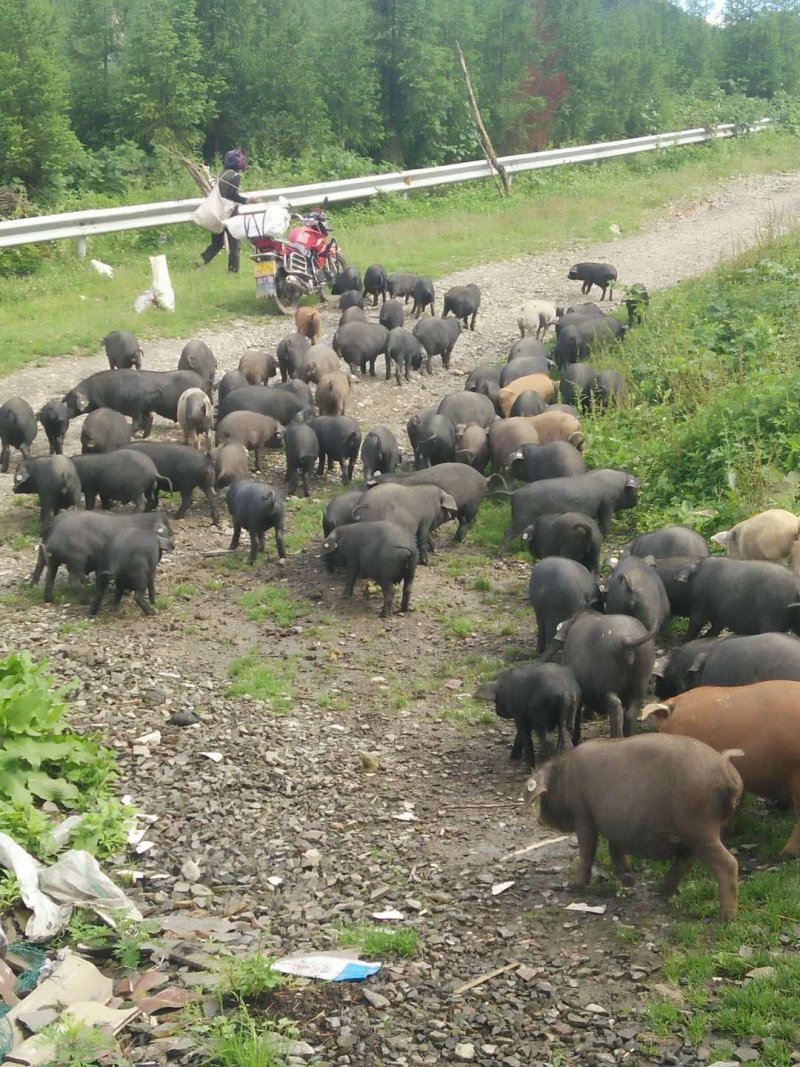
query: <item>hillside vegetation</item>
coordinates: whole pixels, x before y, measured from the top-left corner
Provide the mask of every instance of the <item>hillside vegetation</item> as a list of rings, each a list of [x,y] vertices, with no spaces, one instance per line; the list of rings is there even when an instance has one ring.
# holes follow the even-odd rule
[[[596,358],[597,364],[619,367],[628,381],[629,398],[621,408],[591,421],[590,450],[593,466],[620,466],[636,472],[643,480],[640,529],[681,520],[708,533],[726,527],[767,505],[796,509],[800,452],[800,350],[797,327],[800,304],[800,231],[770,237],[713,273],[656,295],[647,324],[630,332],[623,346]]]

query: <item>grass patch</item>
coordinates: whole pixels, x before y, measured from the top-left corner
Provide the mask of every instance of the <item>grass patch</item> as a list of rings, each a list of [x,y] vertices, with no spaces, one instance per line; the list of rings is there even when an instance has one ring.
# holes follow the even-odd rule
[[[234,660],[229,667],[229,672],[232,682],[227,691],[229,696],[242,696],[267,702],[276,713],[286,713],[294,705],[294,684],[297,671],[297,666],[294,657],[281,656],[281,658],[265,657],[256,648],[245,655]]]
[[[295,601],[290,590],[280,587],[265,585],[244,593],[239,599],[239,603],[244,609],[249,620],[258,623],[271,621],[282,627],[289,627],[307,613],[306,609]]]
[[[628,382],[628,402],[601,417],[585,419],[592,464],[633,470],[643,480],[636,520],[640,528],[652,528],[672,522],[685,523],[708,535],[768,506],[796,510],[800,453],[800,339],[795,328],[800,314],[800,233],[796,230],[783,235],[767,234],[759,245],[708,275],[654,296],[647,322],[601,356],[603,365],[618,368]]]
[[[419,937],[416,931],[410,929],[404,930],[376,927],[357,926],[340,930],[337,934],[338,943],[344,947],[355,947],[365,957],[375,960],[382,960],[388,958],[414,958],[419,954],[420,948]]]
[[[322,537],[322,516],[328,499],[316,504],[312,499],[302,499],[297,498],[286,501],[286,527],[285,542],[287,554],[293,555],[308,550],[312,550],[312,543],[317,539],[321,545]]]
[[[204,1050],[203,1067],[286,1067],[286,1055],[297,1036],[295,1028],[285,1020],[274,1021],[254,1016],[242,1005],[236,1011],[223,1014],[207,1023],[197,1023],[192,1028],[195,1034],[199,1036]]]
[[[672,908],[683,917],[669,928],[665,949],[664,976],[679,988],[688,1006],[676,1015],[670,1002],[657,1001],[647,1006],[646,1015],[653,1033],[664,1034],[678,1029],[694,1046],[707,1041],[709,1033],[728,1036],[736,1042],[755,1036],[762,1037],[761,1062],[774,1067],[784,1067],[800,1040],[800,902],[800,864],[791,861],[776,868],[755,871],[740,880],[740,909],[736,920],[718,927],[713,921],[719,907],[716,881],[701,867],[684,882]],[[769,813],[764,819],[764,808],[748,797],[736,829],[736,841],[757,842],[759,850],[774,854],[786,839],[794,819]],[[761,967],[775,968],[764,976],[748,979],[748,972]]]
[[[608,227],[614,222],[632,233],[668,201],[703,195],[718,181],[733,174],[785,171],[797,167],[796,139],[781,130],[701,146],[670,149],[635,157],[571,166],[515,177],[513,200],[505,206],[489,182],[477,182],[401,197],[375,197],[371,201],[337,209],[331,218],[341,245],[351,263],[383,262],[388,270],[409,269],[435,278],[453,270],[522,254],[533,254],[569,241],[583,242],[608,238]],[[246,258],[241,274],[228,274],[221,257],[202,272],[193,268],[205,236],[189,225],[91,237],[90,255],[114,266],[113,279],[96,274],[87,259],[78,259],[72,242],[54,243],[42,272],[29,277],[5,279],[0,296],[0,315],[5,323],[0,341],[0,373],[7,374],[23,364],[66,353],[95,353],[110,325],[142,337],[146,364],[148,338],[192,336],[200,326],[206,329],[237,319],[256,322],[264,318]],[[148,258],[155,250],[167,252],[177,308],[168,316],[135,314],[129,294],[143,291],[150,279]],[[393,250],[414,249],[413,261]],[[462,225],[466,213],[471,227]]]
[[[267,956],[259,951],[249,955],[232,957],[222,960],[217,964],[218,978],[215,991],[222,998],[233,997],[244,1001],[263,996],[284,984],[286,980],[282,973],[273,969],[274,957]]]
[[[174,596],[183,599],[188,600],[194,597],[198,593],[198,588],[194,584],[187,582],[180,582],[175,585],[171,591]]]

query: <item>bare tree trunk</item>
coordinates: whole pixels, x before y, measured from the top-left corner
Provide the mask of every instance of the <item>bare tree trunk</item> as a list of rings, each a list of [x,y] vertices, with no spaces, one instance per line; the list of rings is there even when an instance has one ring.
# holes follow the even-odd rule
[[[489,165],[499,177],[501,184],[501,191],[505,196],[510,196],[510,185],[508,175],[504,167],[499,161],[482,120],[472,86],[464,56],[460,44],[456,41],[456,48],[459,61],[464,77],[470,109],[482,149]]]

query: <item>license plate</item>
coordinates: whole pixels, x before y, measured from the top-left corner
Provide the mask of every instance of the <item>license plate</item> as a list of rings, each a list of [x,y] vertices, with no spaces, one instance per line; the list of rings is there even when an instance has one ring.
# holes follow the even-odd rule
[[[259,278],[274,277],[276,270],[276,261],[271,259],[255,263],[255,277]]]

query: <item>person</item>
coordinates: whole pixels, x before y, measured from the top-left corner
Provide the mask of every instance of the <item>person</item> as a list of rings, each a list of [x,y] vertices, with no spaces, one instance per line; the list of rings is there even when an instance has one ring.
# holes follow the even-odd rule
[[[246,158],[241,149],[237,148],[225,153],[223,160],[224,169],[218,180],[220,194],[224,199],[233,201],[238,205],[258,202],[259,198],[245,196],[239,192],[241,174],[246,168]],[[223,247],[226,234],[228,241],[228,271],[238,273],[240,261],[240,242],[225,229],[219,233],[212,234],[210,243],[201,255],[195,266],[200,267],[207,265]],[[239,212],[237,207],[233,214]]]

